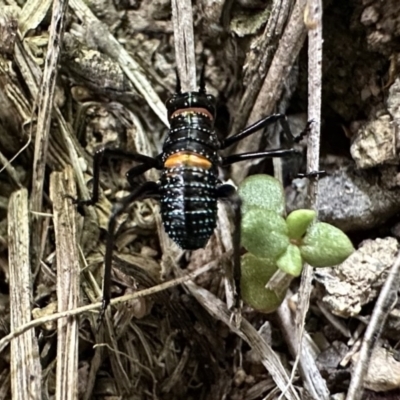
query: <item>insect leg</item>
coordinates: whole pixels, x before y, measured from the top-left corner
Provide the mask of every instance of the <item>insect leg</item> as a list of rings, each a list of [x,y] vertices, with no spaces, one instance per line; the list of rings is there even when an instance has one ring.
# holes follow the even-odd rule
[[[322,176],[327,174],[328,173],[324,170],[321,170],[317,171],[312,171],[305,173],[299,173],[297,174],[297,178],[307,178],[314,179],[318,177],[318,178]]]
[[[129,184],[132,188],[138,187],[138,183],[135,179],[135,178],[144,173],[150,169],[154,167],[148,164],[139,164],[130,169],[126,174],[126,179],[128,180]]]
[[[262,129],[269,125],[279,121],[290,144],[294,141],[294,137],[290,129],[289,125],[287,121],[286,115],[282,114],[274,114],[264,118],[245,128],[241,131],[236,134],[225,139],[221,145],[221,149],[224,149],[241,140]]]
[[[158,186],[156,182],[145,182],[145,183],[137,187],[127,196],[119,202],[115,204],[109,221],[107,238],[106,242],[105,263],[104,269],[103,290],[102,308],[98,320],[99,325],[103,319],[106,309],[110,302],[111,294],[111,281],[112,257],[114,242],[114,237],[117,219],[120,215],[126,211],[131,204],[135,201],[145,197],[153,197],[158,195]]]
[[[151,168],[161,168],[160,162],[158,159],[150,157],[140,154],[128,152],[120,149],[114,149],[106,147],[102,147],[94,154],[93,161],[93,189],[91,198],[89,200],[79,201],[80,204],[85,205],[91,205],[95,204],[98,200],[99,196],[99,189],[100,181],[99,177],[100,173],[100,166],[103,159],[115,158],[132,160],[133,161],[141,162],[145,169],[140,171],[144,172]]]
[[[236,134],[231,136],[224,140],[221,146],[221,149],[224,149],[239,141],[264,128],[267,126],[279,121],[281,125],[287,141],[290,148],[294,143],[300,142],[309,131],[312,121],[308,121],[306,126],[304,130],[298,135],[294,136],[287,121],[286,115],[282,114],[274,114],[264,118],[245,128],[241,131]]]
[[[224,157],[222,159],[222,166],[226,166],[241,161],[262,158],[286,157],[302,154],[300,152],[294,149],[290,148],[291,149],[276,149],[268,150],[260,152],[253,152],[238,154],[234,154],[230,156]]]
[[[221,200],[229,203],[234,213],[234,232],[232,237],[233,247],[233,278],[235,287],[234,298],[234,306],[236,310],[240,309],[241,295],[241,288],[240,284],[241,274],[240,250],[241,246],[241,200],[235,188],[228,184],[223,184],[217,188],[217,197]]]

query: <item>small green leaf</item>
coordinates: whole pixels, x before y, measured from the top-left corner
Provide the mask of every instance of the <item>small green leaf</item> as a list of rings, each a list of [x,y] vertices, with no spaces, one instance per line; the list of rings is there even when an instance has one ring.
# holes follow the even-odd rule
[[[240,185],[238,191],[243,203],[242,206],[242,213],[245,214],[249,208],[258,207],[273,211],[274,211],[280,215],[283,215],[285,211],[285,199],[282,185],[278,180],[268,175],[261,174],[257,175],[253,175],[245,179]]]
[[[260,259],[249,253],[247,253],[241,257],[241,269],[242,273],[241,280],[241,293],[243,301],[250,306],[259,311],[267,313],[273,312],[279,307],[285,296],[285,292],[279,296],[274,292],[265,288],[265,286],[270,278],[277,270],[276,266],[271,260],[265,259]]]
[[[280,270],[292,276],[296,277],[300,275],[302,270],[303,264],[299,248],[296,245],[290,244],[287,248],[285,252],[277,261],[277,265]]]
[[[300,209],[292,212],[288,215],[286,221],[288,228],[288,234],[291,239],[301,239],[306,232],[310,224],[312,223],[316,216],[316,212],[314,210],[304,209]]]
[[[284,253],[289,244],[288,231],[285,220],[275,212],[263,209],[257,209],[255,208],[247,211],[243,216],[242,221],[242,244],[247,250],[256,256],[262,258],[267,258],[275,261],[280,256]]]
[[[342,263],[354,250],[353,246],[349,238],[339,229],[327,223],[318,222],[311,226],[308,230],[303,240],[303,244],[299,247],[303,260],[307,262],[314,267],[324,267],[333,266]]]

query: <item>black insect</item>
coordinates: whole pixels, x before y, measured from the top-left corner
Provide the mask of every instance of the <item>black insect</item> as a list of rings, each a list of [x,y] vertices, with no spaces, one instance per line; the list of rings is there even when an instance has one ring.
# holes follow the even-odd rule
[[[287,157],[297,152],[291,146],[303,137],[307,129],[297,137],[293,136],[284,114],[275,114],[264,118],[234,135],[220,142],[214,130],[214,123],[216,111],[216,99],[211,95],[206,93],[203,73],[198,91],[182,93],[178,79],[176,92],[166,103],[170,125],[170,130],[161,154],[154,158],[143,155],[105,147],[96,152],[94,156],[92,199],[80,203],[92,205],[98,201],[99,191],[99,171],[102,158],[124,158],[140,163],[128,171],[127,178],[132,188],[132,192],[114,207],[109,223],[106,249],[103,294],[103,313],[110,301],[110,282],[115,229],[117,218],[136,200],[146,198],[157,198],[161,204],[161,213],[165,231],[182,249],[193,250],[204,247],[215,229],[217,221],[217,200],[229,202],[234,212],[235,232],[233,238],[234,255],[233,256],[236,305],[240,298],[240,224],[241,220],[240,199],[233,186],[222,183],[218,178],[218,168],[241,161],[269,157]],[[265,151],[237,154],[225,157],[221,156],[220,151],[277,121],[281,123],[289,147]],[[157,182],[147,182],[138,186],[134,178],[152,168],[161,169],[161,179]]]

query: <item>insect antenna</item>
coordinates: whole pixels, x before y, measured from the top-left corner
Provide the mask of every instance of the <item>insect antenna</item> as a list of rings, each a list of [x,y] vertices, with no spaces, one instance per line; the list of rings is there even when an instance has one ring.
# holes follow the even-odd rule
[[[176,94],[181,94],[182,92],[181,87],[181,83],[180,78],[178,73],[178,69],[175,69],[176,75],[176,88],[175,90]]]
[[[205,80],[205,64],[204,62],[201,72],[200,77],[199,92],[202,93],[206,93]]]

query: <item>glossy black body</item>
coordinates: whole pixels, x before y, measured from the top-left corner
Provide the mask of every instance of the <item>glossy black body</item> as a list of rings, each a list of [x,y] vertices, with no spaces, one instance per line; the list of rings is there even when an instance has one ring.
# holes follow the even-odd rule
[[[163,147],[162,159],[163,165],[172,154],[186,152],[190,154],[205,157],[211,164],[211,168],[204,168],[197,166],[183,165],[172,168],[163,168],[160,180],[160,192],[161,212],[165,230],[172,239],[183,249],[192,250],[205,247],[216,226],[217,220],[217,195],[219,159],[218,154],[220,146],[214,128],[215,100],[212,96],[199,92],[190,92],[175,95],[167,103],[168,113],[170,124],[170,131]],[[206,109],[208,113],[201,112]]]

